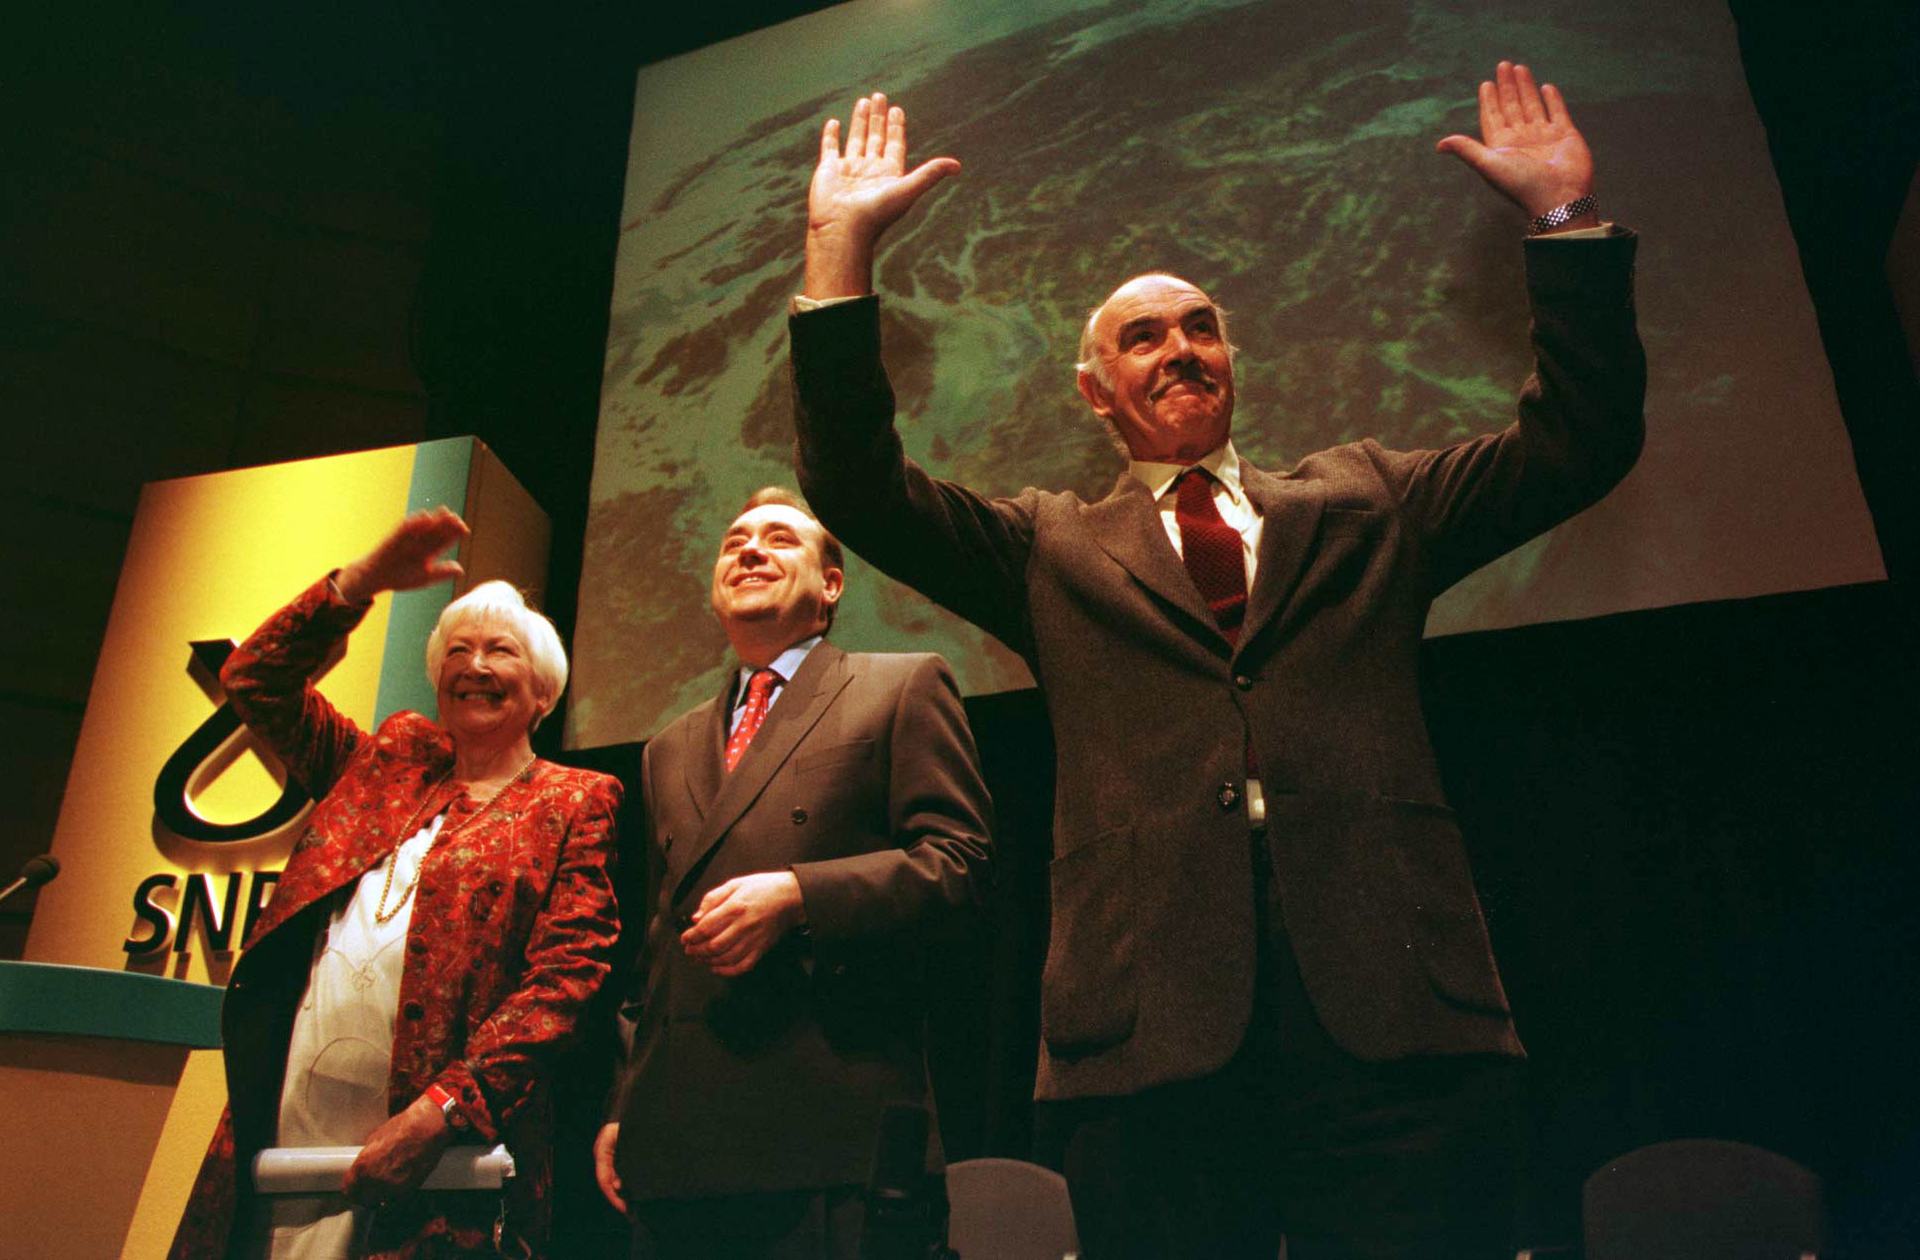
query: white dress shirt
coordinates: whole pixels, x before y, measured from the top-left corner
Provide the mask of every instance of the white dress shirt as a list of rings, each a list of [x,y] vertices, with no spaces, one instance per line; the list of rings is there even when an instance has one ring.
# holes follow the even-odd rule
[[[1247,590],[1252,591],[1263,520],[1243,490],[1240,461],[1230,440],[1192,464],[1166,463],[1138,460],[1129,461],[1128,472],[1145,485],[1156,501],[1161,520],[1176,554],[1185,556],[1176,514],[1177,494],[1170,493],[1178,477],[1189,467],[1202,468],[1213,476],[1213,500],[1224,521],[1241,535]]]

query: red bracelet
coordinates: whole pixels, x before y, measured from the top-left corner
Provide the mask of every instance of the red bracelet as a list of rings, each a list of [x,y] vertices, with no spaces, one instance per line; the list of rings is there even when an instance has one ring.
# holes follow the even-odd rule
[[[444,1119],[451,1125],[454,1121],[457,1104],[457,1096],[435,1081],[426,1088],[424,1095],[442,1114]]]

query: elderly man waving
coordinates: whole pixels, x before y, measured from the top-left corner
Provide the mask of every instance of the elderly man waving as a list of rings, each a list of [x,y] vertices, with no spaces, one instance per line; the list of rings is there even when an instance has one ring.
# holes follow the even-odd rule
[[[1220,310],[1198,285],[1152,270],[1121,284],[1087,320],[1077,388],[1125,446],[1130,462],[1104,500],[1033,490],[997,500],[930,476],[903,455],[881,356],[871,265],[878,237],[959,163],[944,157],[907,169],[905,113],[878,95],[856,103],[843,146],[837,120],[826,123],[810,192],[805,287],[791,323],[801,483],[825,522],[873,564],[996,635],[1026,659],[1043,692],[1058,749],[1051,936],[1044,977],[1038,1096],[1067,1104],[1067,1172],[1089,1257],[1272,1257],[1283,1232],[1292,1257],[1496,1255],[1507,1241],[1518,1040],[1489,947],[1459,831],[1440,785],[1419,701],[1418,652],[1429,602],[1464,575],[1599,500],[1630,469],[1642,444],[1644,373],[1629,287],[1635,237],[1597,220],[1589,152],[1558,91],[1505,61],[1480,89],[1481,137],[1439,141],[1529,216],[1526,258],[1536,364],[1510,428],[1439,450],[1396,452],[1369,440],[1308,455],[1283,474],[1253,467],[1233,447],[1234,364]]]

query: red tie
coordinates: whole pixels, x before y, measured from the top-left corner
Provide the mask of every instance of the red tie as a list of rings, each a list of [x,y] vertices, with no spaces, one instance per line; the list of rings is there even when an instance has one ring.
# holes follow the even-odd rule
[[[780,680],[780,675],[770,668],[760,668],[749,677],[744,710],[740,720],[727,742],[724,757],[726,770],[732,772],[764,721],[769,708],[773,688]]]
[[[1195,584],[1209,606],[1220,629],[1229,642],[1236,646],[1248,598],[1241,534],[1222,519],[1212,496],[1213,477],[1198,466],[1182,473],[1176,484],[1176,521],[1180,531],[1183,561]]]

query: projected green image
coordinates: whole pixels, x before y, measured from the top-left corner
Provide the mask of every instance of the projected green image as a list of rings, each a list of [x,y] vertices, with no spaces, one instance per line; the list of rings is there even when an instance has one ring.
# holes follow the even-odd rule
[[[721,685],[726,645],[706,607],[718,534],[755,486],[792,483],[785,317],[799,283],[806,192],[822,121],[877,87],[908,108],[915,159],[951,153],[966,167],[889,235],[878,270],[887,351],[907,452],[934,472],[994,494],[1036,485],[1103,497],[1124,465],[1072,386],[1076,341],[1086,311],[1129,274],[1168,269],[1199,283],[1231,312],[1240,386],[1233,438],[1253,463],[1284,470],[1309,452],[1371,434],[1396,447],[1430,447],[1506,426],[1528,366],[1519,214],[1432,145],[1442,134],[1474,128],[1473,89],[1499,56],[1520,56],[1562,87],[1598,158],[1603,213],[1641,231],[1640,307],[1652,374],[1649,451],[1630,481],[1603,505],[1467,580],[1437,604],[1429,632],[1500,626],[1879,577],[1874,549],[1724,10],[1641,1],[1546,15],[1528,3],[1223,4],[1188,2],[924,5],[867,0],[642,71],[614,299],[577,641],[570,745],[641,738]],[[854,560],[835,637],[849,648],[942,651],[972,693],[1027,685],[1024,667],[994,641]],[[1701,186],[1741,213],[1740,253],[1699,202]]]

